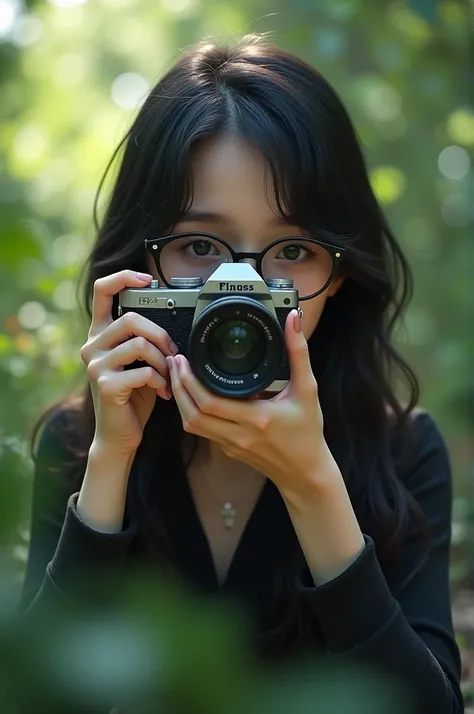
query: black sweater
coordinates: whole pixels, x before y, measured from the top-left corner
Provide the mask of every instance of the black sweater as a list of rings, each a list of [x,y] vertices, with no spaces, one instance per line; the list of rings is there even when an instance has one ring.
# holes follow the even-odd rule
[[[420,714],[459,714],[464,710],[460,688],[460,655],[454,636],[451,616],[448,573],[451,532],[452,485],[449,458],[445,443],[434,420],[424,411],[416,417],[417,446],[410,466],[399,477],[423,509],[431,531],[431,549],[428,562],[405,587],[402,583],[420,558],[422,539],[417,531],[407,537],[397,564],[384,573],[377,558],[372,538],[364,533],[366,548],[349,568],[328,583],[315,587],[308,568],[304,568],[294,587],[314,621],[305,634],[315,632],[314,649],[329,658],[373,663],[402,678],[414,692]],[[126,506],[123,530],[116,534],[99,533],[83,523],[75,512],[78,493],[68,486],[65,451],[55,430],[65,417],[60,413],[45,427],[38,446],[32,507],[31,540],[26,573],[19,605],[21,612],[36,613],[62,590],[67,591],[71,575],[78,569],[112,565],[125,566],[141,554],[136,539],[137,525]],[[223,585],[219,587],[210,549],[184,472],[157,480],[159,508],[178,559],[180,572],[191,589],[221,597],[239,598],[254,616],[257,628],[268,626],[273,581],[279,554],[295,535],[286,507],[276,487],[268,480],[246,527]],[[288,653],[297,651],[297,643],[289,643]]]

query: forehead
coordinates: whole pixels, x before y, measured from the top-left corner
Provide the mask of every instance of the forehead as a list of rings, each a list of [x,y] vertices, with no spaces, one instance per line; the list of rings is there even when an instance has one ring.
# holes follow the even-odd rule
[[[196,150],[191,163],[193,190],[192,208],[220,212],[240,221],[250,214],[254,218],[268,219],[278,213],[273,188],[272,176],[261,152],[244,140],[231,136],[222,136],[207,140]]]

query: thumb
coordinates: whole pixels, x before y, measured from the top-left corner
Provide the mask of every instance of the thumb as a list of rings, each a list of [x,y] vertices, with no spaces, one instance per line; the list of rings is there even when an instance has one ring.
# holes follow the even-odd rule
[[[301,310],[293,310],[288,316],[285,327],[285,340],[289,361],[291,373],[291,377],[289,386],[291,390],[295,390],[303,396],[310,386],[314,384],[314,376],[312,372],[308,345],[302,330],[301,321]]]

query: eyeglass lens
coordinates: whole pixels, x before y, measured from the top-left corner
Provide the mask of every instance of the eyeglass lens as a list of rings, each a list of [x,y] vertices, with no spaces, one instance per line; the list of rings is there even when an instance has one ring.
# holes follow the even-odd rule
[[[301,298],[314,294],[323,288],[329,279],[333,268],[333,257],[325,248],[300,237],[290,237],[278,243],[265,253],[262,261],[261,270],[263,279],[278,278],[291,279]],[[233,260],[232,255],[226,246],[218,240],[197,234],[190,234],[173,240],[164,246],[160,254],[160,267],[167,282],[176,277],[200,277],[204,283],[220,265]]]

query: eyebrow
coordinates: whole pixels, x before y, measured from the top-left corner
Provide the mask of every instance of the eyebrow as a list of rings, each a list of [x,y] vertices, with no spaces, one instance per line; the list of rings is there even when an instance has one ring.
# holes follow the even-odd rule
[[[234,222],[231,218],[225,214],[207,211],[188,210],[179,221],[179,223],[186,222],[202,222],[215,223]],[[275,215],[268,223],[273,226],[285,226],[292,225],[291,221],[283,216],[279,216]]]

